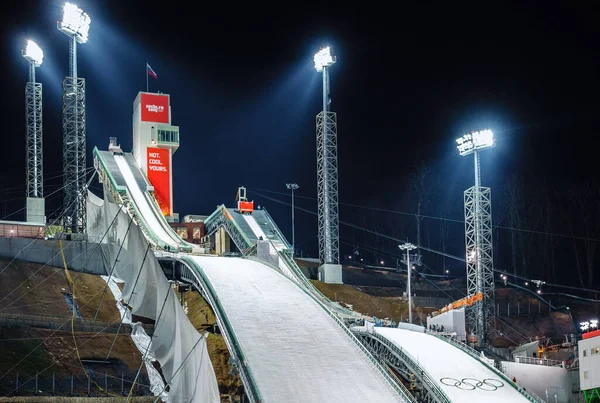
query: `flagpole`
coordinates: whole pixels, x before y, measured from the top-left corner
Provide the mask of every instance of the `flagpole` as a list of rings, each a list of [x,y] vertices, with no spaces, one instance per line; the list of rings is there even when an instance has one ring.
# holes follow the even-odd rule
[[[149,92],[149,83],[148,74],[149,76],[148,71],[148,64],[147,62],[146,71],[146,75],[147,87],[147,91],[145,92]]]

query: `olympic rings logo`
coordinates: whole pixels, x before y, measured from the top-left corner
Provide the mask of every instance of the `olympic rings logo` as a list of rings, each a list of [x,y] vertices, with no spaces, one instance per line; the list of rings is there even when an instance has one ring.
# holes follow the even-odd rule
[[[462,378],[462,380],[457,379],[449,377],[440,378],[440,382],[444,385],[449,386],[453,386],[459,389],[464,390],[472,390],[479,389],[485,391],[495,391],[499,388],[504,386],[504,383],[502,381],[495,379],[487,378],[480,381],[474,378]]]

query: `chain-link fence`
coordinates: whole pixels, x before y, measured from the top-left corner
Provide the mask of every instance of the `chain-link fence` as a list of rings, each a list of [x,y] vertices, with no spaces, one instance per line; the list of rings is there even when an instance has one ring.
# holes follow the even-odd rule
[[[68,375],[63,373],[53,372],[46,372],[35,374],[26,374],[14,371],[5,375],[0,381],[0,396],[80,396],[95,397],[118,396],[128,396],[133,387],[132,396],[147,396],[152,395],[148,378],[145,372],[141,372],[134,383],[136,372],[124,372],[119,374],[101,371],[88,370],[87,374],[81,373]]]

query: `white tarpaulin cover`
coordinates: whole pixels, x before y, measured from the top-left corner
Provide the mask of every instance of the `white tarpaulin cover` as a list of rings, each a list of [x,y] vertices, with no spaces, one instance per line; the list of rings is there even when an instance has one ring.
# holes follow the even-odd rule
[[[245,259],[201,256],[191,257],[205,274],[216,292],[244,352],[246,360],[262,396],[264,402],[346,402],[392,402],[403,401],[368,358],[335,320],[306,292],[282,274],[257,261]]]
[[[169,402],[176,403],[180,402],[215,403],[220,402],[217,380],[206,348],[206,339],[199,334],[189,321],[152,251],[140,230],[135,224],[129,226],[131,218],[115,204],[88,193],[87,212],[88,234],[91,239],[102,243],[101,248],[106,269],[109,275],[114,266],[112,275],[124,281],[122,296],[124,303],[130,307],[133,314],[155,320],[155,328],[147,357],[159,361],[164,376],[171,387],[166,395]],[[144,338],[134,328],[132,336]]]

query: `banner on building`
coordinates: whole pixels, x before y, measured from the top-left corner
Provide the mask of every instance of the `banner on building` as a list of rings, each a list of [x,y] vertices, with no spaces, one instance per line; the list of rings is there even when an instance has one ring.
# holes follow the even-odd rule
[[[170,124],[169,107],[169,95],[163,94],[157,94],[141,93],[140,106],[141,104],[141,120],[145,122],[153,122]]]
[[[169,149],[155,148],[148,147],[147,150],[147,173],[149,181],[154,188],[154,194],[163,215],[167,216],[171,214],[170,208],[171,204],[171,178],[170,157]]]

